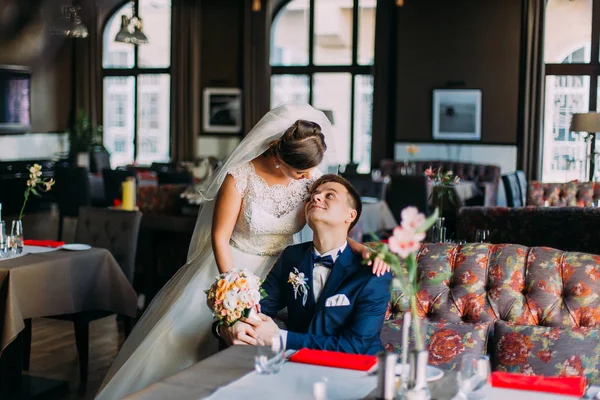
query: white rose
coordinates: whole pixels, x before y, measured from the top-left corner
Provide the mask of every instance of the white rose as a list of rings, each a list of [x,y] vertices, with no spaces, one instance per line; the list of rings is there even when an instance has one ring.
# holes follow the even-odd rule
[[[257,290],[252,290],[248,292],[250,294],[252,299],[255,303],[259,303],[261,299],[261,296],[259,291]]]
[[[227,292],[223,301],[223,307],[227,310],[235,310],[237,303],[238,298],[237,294],[233,291],[228,291],[230,292]]]

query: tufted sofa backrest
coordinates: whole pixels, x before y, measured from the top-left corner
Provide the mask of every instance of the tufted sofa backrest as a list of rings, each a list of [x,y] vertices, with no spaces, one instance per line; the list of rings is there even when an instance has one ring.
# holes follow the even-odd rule
[[[563,183],[548,183],[536,181],[532,181],[529,185],[527,195],[527,205],[536,206],[568,206],[589,207],[600,199],[600,182],[582,182],[574,181]]]
[[[528,247],[517,245],[471,244],[461,245],[447,244],[424,244],[420,250],[418,257],[418,272],[422,279],[421,289],[418,294],[418,312],[432,321],[461,322],[476,322],[501,320],[522,325],[535,325],[555,327],[594,327],[600,323],[600,256],[574,252],[567,252],[545,247]],[[399,315],[407,310],[408,300],[401,293],[394,303],[392,313]],[[441,283],[434,283],[433,278],[442,273],[449,278]]]

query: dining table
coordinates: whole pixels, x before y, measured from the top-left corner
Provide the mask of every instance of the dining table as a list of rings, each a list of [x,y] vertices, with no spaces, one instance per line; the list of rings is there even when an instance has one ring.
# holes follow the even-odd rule
[[[347,399],[376,400],[377,396],[377,373],[299,363],[286,361],[278,374],[262,375],[254,371],[254,359],[256,347],[241,346],[232,346],[173,375],[161,380],[125,397],[126,400],[189,400],[208,399],[231,400],[244,398],[270,400],[288,399],[293,400],[315,399],[313,391],[315,383],[325,384],[326,400]],[[476,393],[480,399],[495,400],[564,400],[572,397],[535,391],[498,388],[487,385]],[[431,400],[465,400],[458,394],[457,371],[443,371],[441,378],[428,382]],[[587,394],[596,394],[599,388],[591,387]]]
[[[86,250],[72,251],[61,248],[48,248],[37,246],[24,246],[22,254],[0,258],[0,399],[6,390],[29,385],[34,377],[22,375],[23,359],[23,348],[31,338],[24,338],[25,321],[35,318],[72,314],[88,311],[107,311],[135,318],[137,311],[137,295],[127,278],[110,252],[106,249],[85,246],[75,247]],[[57,380],[53,386],[51,380],[47,380],[46,384],[37,385],[42,391],[60,384]],[[39,393],[30,392],[32,397],[39,396]]]

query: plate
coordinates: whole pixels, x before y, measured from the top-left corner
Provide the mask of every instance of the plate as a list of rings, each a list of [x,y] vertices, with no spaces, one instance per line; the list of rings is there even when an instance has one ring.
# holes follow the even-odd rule
[[[74,243],[72,244],[66,244],[62,246],[62,249],[74,251],[78,251],[87,250],[91,249],[91,246],[86,244],[80,244]]]
[[[441,369],[431,366],[428,365],[426,368],[427,380],[429,382],[441,379],[443,377],[444,373]],[[402,375],[403,369],[405,368],[409,368],[409,364],[405,364],[397,363],[395,369],[396,375]]]

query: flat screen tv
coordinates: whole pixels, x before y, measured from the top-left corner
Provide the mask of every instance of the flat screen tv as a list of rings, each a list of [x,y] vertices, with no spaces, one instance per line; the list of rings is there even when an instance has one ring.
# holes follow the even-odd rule
[[[31,70],[25,67],[0,65],[0,134],[5,133],[24,133],[31,130],[31,107],[30,109]]]

